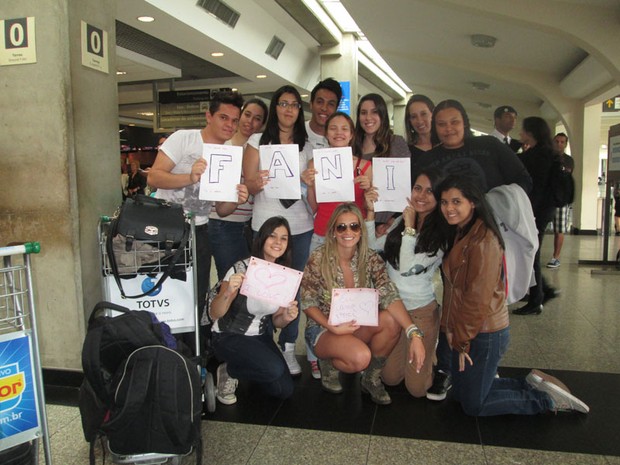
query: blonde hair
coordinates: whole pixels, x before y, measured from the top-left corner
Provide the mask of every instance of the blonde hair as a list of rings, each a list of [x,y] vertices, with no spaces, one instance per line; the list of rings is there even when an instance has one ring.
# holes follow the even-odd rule
[[[355,215],[360,226],[360,239],[357,244],[358,262],[358,275],[360,287],[368,287],[366,268],[368,257],[368,239],[363,217],[361,211],[355,203],[351,202],[340,204],[333,212],[328,223],[323,252],[320,265],[321,274],[324,278],[327,285],[327,290],[330,294],[334,286],[339,265],[337,243],[335,235],[338,218],[345,213],[351,213]]]

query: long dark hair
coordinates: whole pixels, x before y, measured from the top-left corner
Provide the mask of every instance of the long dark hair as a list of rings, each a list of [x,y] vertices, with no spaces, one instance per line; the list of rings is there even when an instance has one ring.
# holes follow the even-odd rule
[[[371,101],[374,103],[380,118],[380,126],[373,137],[376,147],[374,156],[381,157],[385,157],[389,156],[390,146],[391,140],[393,133],[390,127],[389,116],[386,101],[378,94],[373,93],[363,96],[360,100],[357,107],[355,133],[353,151],[361,157],[363,154],[363,144],[365,132],[359,123],[362,104],[366,101]]]
[[[266,220],[260,228],[257,235],[252,244],[252,256],[262,259],[264,259],[264,245],[266,241],[270,236],[278,227],[283,226],[286,228],[288,236],[287,246],[285,252],[276,261],[276,263],[285,266],[290,267],[292,263],[292,235],[288,221],[283,217],[279,216],[275,216]]]
[[[428,108],[430,113],[433,113],[435,106],[430,98],[422,94],[414,94],[408,101],[405,107],[405,116],[404,120],[406,137],[407,142],[409,146],[415,145],[418,141],[418,135],[415,130],[410,121],[409,114],[409,106],[413,103],[419,102],[420,103],[424,103]]]
[[[281,96],[286,93],[293,94],[300,105],[302,104],[302,99],[297,89],[289,85],[286,85],[279,88],[273,95],[271,100],[265,129],[262,135],[259,143],[260,145],[275,144],[280,144],[280,130],[277,112],[277,105]],[[293,130],[293,142],[299,146],[299,151],[303,150],[307,137],[307,133],[305,127],[303,108],[300,108],[297,119],[295,122]]]
[[[476,219],[481,219],[485,226],[494,233],[503,249],[505,249],[505,245],[499,229],[493,215],[492,209],[476,184],[471,178],[466,176],[450,175],[443,180],[435,193],[438,203],[441,203],[441,194],[449,189],[454,188],[460,191],[465,198],[474,204],[474,208],[472,220],[459,232],[456,225],[448,225],[446,219],[441,215],[442,220],[448,227],[448,247],[452,247],[457,233],[461,235],[466,235],[471,228]]]
[[[448,99],[438,103],[433,111],[433,114],[431,128],[431,142],[434,146],[440,143],[440,141],[437,135],[436,126],[436,117],[439,112],[446,109],[453,108],[457,110],[461,114],[464,124],[464,139],[466,140],[469,138],[474,137],[471,128],[470,120],[464,107],[458,100]]]
[[[534,116],[523,118],[522,125],[523,131],[529,133],[536,141],[536,145],[550,149],[553,149],[553,144],[550,127],[544,119]]]
[[[419,228],[418,237],[415,248],[415,253],[425,253],[431,256],[435,256],[440,249],[447,249],[447,244],[445,241],[446,233],[439,230],[446,228],[440,217],[441,213],[437,207],[433,211],[429,212],[425,218],[421,228]],[[401,220],[399,224],[392,230],[388,233],[384,248],[384,259],[397,270],[399,269],[399,258],[402,241],[402,236],[405,226],[404,220]],[[428,168],[423,170],[419,173],[414,181],[414,186],[418,176],[424,175],[428,177],[431,183],[431,187],[434,194],[442,178],[439,171],[435,169]]]

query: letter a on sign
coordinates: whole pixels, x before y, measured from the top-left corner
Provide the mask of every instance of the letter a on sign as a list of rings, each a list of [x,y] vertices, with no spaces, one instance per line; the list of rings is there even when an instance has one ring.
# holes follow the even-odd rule
[[[260,169],[265,170],[269,170],[269,182],[264,188],[265,196],[269,198],[282,199],[301,199],[300,156],[298,145],[294,144],[277,144],[275,145],[262,145],[259,147]]]

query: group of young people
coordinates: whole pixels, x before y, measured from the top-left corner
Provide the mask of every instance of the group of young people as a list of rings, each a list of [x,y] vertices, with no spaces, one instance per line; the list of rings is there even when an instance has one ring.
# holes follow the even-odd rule
[[[219,362],[217,399],[224,404],[235,404],[238,380],[252,382],[270,396],[285,399],[294,394],[292,377],[302,372],[294,353],[300,310],[308,317],[304,334],[313,371],[326,391],[337,394],[343,391],[338,373],[361,373],[361,390],[379,405],[392,402],[387,387],[403,382],[412,396],[443,400],[449,388],[469,415],[527,414],[563,410],[586,412],[590,409],[556,378],[535,369],[524,379],[501,378],[496,371],[509,343],[509,323],[503,260],[504,242],[484,194],[495,187],[514,183],[530,193],[533,180],[519,157],[493,137],[473,137],[466,111],[458,101],[446,100],[435,106],[426,96],[413,95],[406,108],[407,140],[391,132],[386,102],[377,94],[364,95],[357,106],[357,121],[336,110],[342,94],[338,82],[328,78],[314,87],[311,97],[312,120],[304,122],[301,97],[295,87],[283,86],[274,93],[268,110],[248,101],[243,108],[234,93],[215,97],[207,114],[207,126],[201,130],[176,132],[163,144],[148,178],[161,197],[179,201],[197,214],[197,224],[204,224],[214,208],[221,223],[238,214],[243,226],[251,215],[252,256],[303,271],[299,296],[284,307],[239,294],[250,255],[241,225],[221,225],[219,250],[225,258],[214,255],[221,283],[218,295],[209,306],[213,347]],[[236,132],[246,131],[235,143],[244,144],[242,183],[238,185],[238,202],[211,203],[198,200],[197,184],[206,167],[197,144],[187,151],[187,144],[222,143],[234,138]],[[355,201],[317,203],[312,149],[327,147],[352,147]],[[298,145],[303,198],[290,200],[269,198],[263,191],[270,178],[259,160],[260,147],[272,144]],[[372,160],[376,157],[411,157],[412,190],[403,193],[409,206],[397,214],[373,211],[379,194],[372,184]],[[360,325],[355,319],[339,324],[329,324],[333,289],[374,288],[379,296],[377,326]],[[441,307],[434,291],[433,277],[441,265],[444,291]],[[251,114],[263,116],[245,130],[244,122]],[[253,197],[251,212],[243,207]],[[186,155],[173,149],[185,145]],[[280,328],[277,344],[272,331]],[[207,230],[212,235],[212,215]]]

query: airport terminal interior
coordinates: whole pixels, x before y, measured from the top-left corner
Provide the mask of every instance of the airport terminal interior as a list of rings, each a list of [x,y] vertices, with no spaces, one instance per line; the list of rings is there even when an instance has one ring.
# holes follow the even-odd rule
[[[360,390],[360,375],[343,375],[343,394],[326,393],[311,375],[301,330],[295,352],[303,371],[296,379],[293,397],[282,402],[262,395],[245,382],[237,388],[238,403],[202,413],[203,465],[434,464],[526,465],[571,464],[620,465],[620,362],[617,349],[620,342],[619,235],[614,236],[612,190],[620,180],[620,152],[610,155],[612,143],[620,147],[620,0],[350,0],[23,0],[0,3],[0,16],[7,31],[26,29],[31,40],[7,33],[6,40],[23,43],[22,61],[10,62],[6,41],[0,51],[1,107],[21,110],[0,112],[0,124],[6,137],[0,152],[0,183],[2,189],[0,241],[39,240],[43,250],[32,258],[51,453],[55,465],[89,464],[89,444],[84,440],[77,400],[82,377],[80,352],[91,307],[102,298],[97,223],[101,215],[111,215],[122,200],[118,167],[136,159],[147,170],[156,156],[159,136],[179,129],[204,127],[205,101],[192,106],[179,97],[230,88],[268,103],[277,87],[292,85],[301,93],[306,120],[311,116],[310,91],[321,80],[331,76],[348,88],[340,107],[354,118],[360,96],[379,93],[387,103],[394,133],[404,136],[405,104],[412,94],[427,94],[435,103],[451,98],[463,103],[476,135],[493,132],[493,109],[507,104],[519,113],[511,137],[518,138],[523,117],[542,116],[554,131],[568,134],[568,153],[575,159],[576,194],[558,268],[544,267],[553,256],[553,232],[547,231],[541,253],[544,277],[560,292],[536,315],[510,315],[510,346],[497,374],[501,377],[525,376],[533,367],[557,376],[591,408],[589,414],[559,412],[530,416],[469,417],[451,396],[441,402],[413,398],[402,385],[388,388],[393,401],[388,407],[375,404]],[[99,446],[95,450],[97,463],[112,463]],[[194,455],[182,458],[183,465],[197,463]],[[441,278],[437,276],[437,295],[441,297]],[[212,267],[211,285],[217,281]]]

